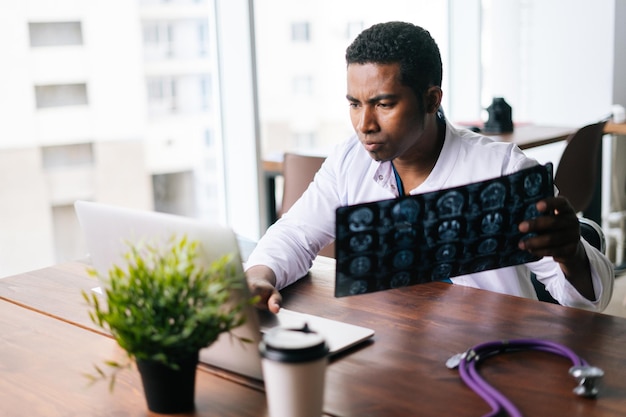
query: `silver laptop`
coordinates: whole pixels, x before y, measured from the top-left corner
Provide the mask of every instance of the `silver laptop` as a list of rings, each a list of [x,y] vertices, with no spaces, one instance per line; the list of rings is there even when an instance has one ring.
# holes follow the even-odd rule
[[[123,264],[123,255],[128,249],[127,242],[134,242],[142,240],[157,241],[165,241],[174,234],[179,235],[185,234],[191,239],[201,242],[202,251],[200,261],[207,265],[227,254],[232,254],[239,258],[235,264],[243,269],[241,258],[242,249],[246,254],[250,249],[250,241],[239,240],[230,228],[185,217],[84,201],[76,201],[75,210],[82,230],[93,267],[103,276],[115,264],[119,265]],[[375,333],[372,329],[283,309],[276,315],[249,307],[246,312],[247,318],[246,323],[232,332],[238,336],[252,340],[252,343],[243,343],[226,333],[210,346],[200,352],[200,361],[230,371],[257,379],[262,379],[262,374],[260,357],[257,348],[263,331],[275,326],[301,327],[305,323],[312,329],[324,335],[333,356],[372,337]]]

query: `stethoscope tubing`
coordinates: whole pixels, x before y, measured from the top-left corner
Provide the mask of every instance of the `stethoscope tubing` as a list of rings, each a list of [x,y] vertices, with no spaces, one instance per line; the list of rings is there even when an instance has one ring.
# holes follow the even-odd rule
[[[538,350],[562,356],[570,360],[574,366],[588,366],[587,362],[565,346],[550,341],[538,339],[519,339],[515,340],[486,342],[475,346],[466,352],[459,363],[459,373],[463,382],[486,402],[493,409],[482,417],[494,417],[502,414],[503,409],[510,417],[523,417],[517,407],[505,396],[485,381],[480,375],[477,368],[478,364],[486,359],[500,353],[528,350]]]

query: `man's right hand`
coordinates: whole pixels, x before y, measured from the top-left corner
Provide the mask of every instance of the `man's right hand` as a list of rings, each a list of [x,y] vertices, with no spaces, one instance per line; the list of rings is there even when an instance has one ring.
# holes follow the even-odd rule
[[[259,296],[260,299],[256,306],[262,309],[266,309],[274,313],[278,313],[282,303],[282,297],[278,290],[275,288],[276,278],[274,272],[268,267],[261,265],[250,267],[246,272],[246,276],[249,288],[253,296]]]

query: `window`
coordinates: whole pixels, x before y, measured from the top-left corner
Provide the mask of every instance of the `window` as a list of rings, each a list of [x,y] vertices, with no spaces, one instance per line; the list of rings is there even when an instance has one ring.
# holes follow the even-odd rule
[[[154,44],[156,45],[159,44],[161,35],[160,34],[160,26],[158,23],[150,22],[145,22],[143,28],[143,36],[144,46],[148,46]]]
[[[66,205],[56,205],[51,207],[51,214],[52,226],[54,230],[54,246],[55,258],[57,262],[63,262],[76,259],[81,259],[85,257],[84,242],[79,224],[72,204]]]
[[[56,252],[60,259],[69,253],[64,236],[74,241],[81,230],[63,220],[74,213],[70,203],[79,198],[171,212],[230,223],[254,237],[260,228],[254,210],[259,208],[258,194],[251,184],[256,184],[256,144],[248,146],[256,119],[251,114],[253,87],[241,80],[252,80],[250,20],[241,16],[251,6],[247,0],[139,0],[103,2],[97,14],[85,9],[80,2],[29,2],[27,13],[15,13],[13,2],[0,1],[0,16],[10,16],[13,25],[0,25],[0,46],[9,59],[0,78],[0,108],[11,112],[11,117],[3,119],[4,139],[0,157],[5,167],[10,161],[14,179],[0,187],[0,204],[7,212],[20,214],[0,220],[0,253],[8,254],[0,265],[0,276],[35,268],[52,263]],[[235,150],[240,166],[224,163],[224,141]],[[233,198],[226,195],[226,181],[235,189],[251,188]],[[219,100],[222,90],[228,91],[228,100]],[[171,147],[164,145],[169,138],[174,142]],[[235,210],[226,210],[226,204],[232,204]],[[218,55],[218,41],[223,43]]]
[[[175,113],[177,108],[176,105],[176,80],[170,77],[150,78],[147,83],[149,115],[154,116],[165,114]]]
[[[291,29],[291,35],[292,41],[297,42],[307,42],[310,40],[309,35],[309,22],[297,22],[292,24]]]
[[[200,98],[201,102],[201,106],[202,110],[209,110],[212,99],[212,81],[210,75],[201,75],[200,78],[200,89],[199,89],[201,96]]]
[[[364,27],[363,21],[352,21],[347,23],[346,37],[350,42],[355,39],[358,34],[363,31]]]
[[[293,82],[293,94],[300,96],[308,96],[312,95],[313,91],[313,81],[311,76],[305,75],[303,76],[298,76],[294,77]]]
[[[204,143],[207,148],[212,149],[216,146],[215,143],[215,139],[214,132],[210,129],[205,129],[204,134]]]
[[[164,22],[147,21],[143,23],[143,32],[144,54],[147,60],[159,60],[168,59],[174,56],[173,31],[171,24]]]
[[[39,109],[52,107],[71,106],[84,105],[88,104],[87,93],[87,88],[86,84],[65,84],[61,85],[47,85],[35,86],[36,106]]]
[[[315,132],[298,132],[293,135],[293,142],[298,149],[315,149],[316,143],[316,137]]]
[[[199,56],[208,56],[209,52],[209,32],[208,21],[204,20],[200,20],[197,26],[198,37],[199,51]]]
[[[256,59],[257,67],[260,132],[262,156],[269,159],[281,154],[286,150],[308,152],[312,143],[318,153],[325,152],[341,140],[353,134],[346,99],[345,49],[364,28],[381,21],[407,20],[427,28],[439,43],[444,59],[444,65],[448,65],[447,52],[447,9],[449,2],[434,2],[427,0],[388,0],[382,9],[378,0],[359,0],[356,8],[353,2],[310,2],[287,0],[264,0],[255,2]],[[448,77],[447,66],[443,72]]]
[[[154,203],[154,209],[160,212],[176,214],[180,215],[193,216],[195,213],[194,178],[193,172],[188,171],[169,174],[158,174],[152,176]]]
[[[29,28],[30,46],[33,47],[80,45],[83,43],[82,34],[81,22],[43,22],[41,23],[29,23]]]
[[[41,148],[42,154],[42,163],[44,169],[51,169],[71,166],[90,165],[94,163],[94,156],[92,143],[84,143],[80,144],[48,146]]]

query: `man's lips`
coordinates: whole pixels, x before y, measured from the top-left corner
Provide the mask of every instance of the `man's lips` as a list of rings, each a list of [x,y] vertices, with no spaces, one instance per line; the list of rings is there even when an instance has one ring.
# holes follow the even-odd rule
[[[367,152],[377,152],[381,147],[382,149],[383,143],[371,142],[369,143],[365,143],[364,146]]]

